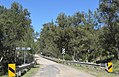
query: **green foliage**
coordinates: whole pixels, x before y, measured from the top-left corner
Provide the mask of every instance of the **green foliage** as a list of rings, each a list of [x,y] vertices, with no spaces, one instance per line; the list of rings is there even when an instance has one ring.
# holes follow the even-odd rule
[[[23,9],[23,7],[17,3],[15,1],[11,6],[11,8],[5,8],[4,6],[0,6],[0,56],[1,62],[0,62],[3,69],[3,70],[1,71],[5,73],[7,70],[7,65],[10,63],[16,63],[17,65],[23,63],[21,59],[18,57],[22,54],[17,51],[16,52],[16,47],[30,47],[32,48],[34,41],[34,39],[32,35],[34,31],[31,25],[30,26],[31,22],[30,18],[30,14],[27,9]],[[32,51],[31,52],[32,54]]]
[[[72,57],[70,55],[66,54],[64,57],[65,60],[72,60]]]
[[[40,45],[40,49],[42,53],[50,52],[54,57],[61,58],[62,48],[65,48],[67,54],[67,58],[69,54],[72,57],[68,58],[71,59],[73,57],[78,60],[79,59],[83,57],[84,56],[80,55],[80,58],[78,54],[81,54],[83,50],[84,51],[83,53],[88,55],[90,53],[93,51],[97,51],[98,48],[96,46],[98,36],[96,35],[98,32],[98,30],[96,30],[95,31],[94,26],[96,26],[96,20],[93,20],[95,18],[92,12],[89,9],[89,14],[84,15],[83,13],[78,12],[71,16],[67,16],[63,13],[58,16],[56,21],[57,23],[58,24],[54,24],[54,22],[47,23],[42,26],[44,26],[40,34],[40,39],[38,41]],[[86,60],[89,56],[84,55],[85,59]],[[93,21],[89,21],[92,19]]]
[[[40,34],[40,38],[38,40],[40,52],[45,53],[51,53],[51,55],[58,58],[62,58],[62,48],[65,48],[66,52],[67,55],[71,56],[73,60],[80,60],[80,59],[84,61],[95,61],[103,59],[102,60],[114,57],[115,58],[117,59],[118,57],[119,49],[119,42],[118,38],[119,34],[119,8],[118,4],[119,4],[118,0],[100,0],[99,9],[98,7],[97,11],[91,12],[93,11],[89,10],[88,13],[80,12],[78,12],[72,15],[68,16],[64,13],[60,13],[57,17],[56,19],[56,23],[54,22],[50,22],[43,25],[43,28]]]
[[[101,3],[99,8],[100,18],[101,23],[104,24],[102,28],[101,33],[99,37],[100,41],[99,39],[101,45],[103,49],[105,49],[106,52],[107,50],[109,54],[107,55],[114,55],[114,57],[119,59],[119,54],[118,56],[119,52],[119,42],[118,37],[119,39],[118,35],[119,37],[119,5],[118,7],[119,1],[117,0],[101,0],[100,4]]]

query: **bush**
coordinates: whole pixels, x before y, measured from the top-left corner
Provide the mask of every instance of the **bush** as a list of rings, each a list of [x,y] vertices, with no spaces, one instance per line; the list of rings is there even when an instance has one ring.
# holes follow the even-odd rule
[[[113,70],[115,73],[119,73],[119,60],[115,59],[113,61],[112,59],[113,66]]]
[[[72,57],[67,54],[64,56],[65,61],[66,60],[72,60]]]

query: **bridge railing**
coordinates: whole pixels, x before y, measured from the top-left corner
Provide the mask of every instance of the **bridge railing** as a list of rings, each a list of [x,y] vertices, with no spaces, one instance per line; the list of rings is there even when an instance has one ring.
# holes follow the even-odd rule
[[[58,63],[68,64],[69,65],[74,64],[87,65],[98,67],[105,68],[106,66],[106,64],[105,63],[101,64],[98,64],[90,62],[85,62],[73,61],[64,61],[60,59],[53,58],[44,56],[41,56],[44,58]]]
[[[16,67],[16,76],[19,77],[23,74],[27,72],[29,70],[30,70],[31,67],[34,67],[35,63],[34,60],[32,63],[26,64],[21,65]]]

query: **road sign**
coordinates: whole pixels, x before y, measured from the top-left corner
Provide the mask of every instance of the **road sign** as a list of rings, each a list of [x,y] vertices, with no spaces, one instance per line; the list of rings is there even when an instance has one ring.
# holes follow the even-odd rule
[[[113,63],[112,62],[108,62],[108,71],[109,73],[113,72]]]
[[[29,48],[28,46],[27,50],[31,50],[30,46]]]
[[[16,73],[16,65],[14,64],[8,64],[8,77],[15,77]]]
[[[16,50],[25,50],[23,51],[31,50],[31,48],[29,47],[25,48],[27,47],[16,47]]]
[[[20,47],[16,47],[16,50],[21,50],[21,48]]]
[[[20,50],[24,51],[24,65],[26,60],[25,58],[26,56],[25,51],[31,50],[31,48],[29,47],[25,48],[27,47],[16,47],[16,50]]]
[[[62,48],[62,54],[65,54],[65,50],[66,49]]]
[[[65,49],[63,47],[62,50],[63,60],[65,60],[64,57],[65,53]]]

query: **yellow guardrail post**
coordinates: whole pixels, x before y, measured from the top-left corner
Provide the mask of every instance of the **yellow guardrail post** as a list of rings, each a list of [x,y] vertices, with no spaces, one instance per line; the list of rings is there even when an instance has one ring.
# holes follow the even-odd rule
[[[8,77],[15,77],[16,75],[16,64],[8,64]]]

